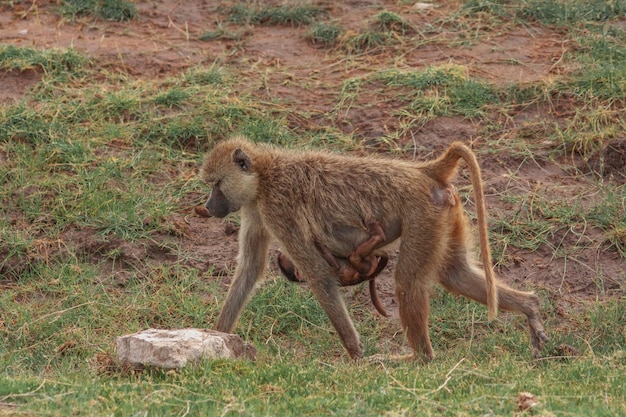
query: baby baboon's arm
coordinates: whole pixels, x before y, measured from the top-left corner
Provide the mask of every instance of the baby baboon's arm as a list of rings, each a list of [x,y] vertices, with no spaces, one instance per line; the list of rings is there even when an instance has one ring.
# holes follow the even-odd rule
[[[350,263],[359,273],[359,274],[367,277],[373,274],[378,265],[378,258],[372,254],[377,245],[383,243],[386,239],[385,234],[380,224],[376,221],[372,221],[367,225],[370,238],[361,244],[350,254],[349,259]]]

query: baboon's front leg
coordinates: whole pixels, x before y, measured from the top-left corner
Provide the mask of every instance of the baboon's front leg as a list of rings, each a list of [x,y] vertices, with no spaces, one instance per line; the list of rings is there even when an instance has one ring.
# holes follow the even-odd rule
[[[233,330],[241,312],[247,301],[258,279],[262,277],[267,263],[268,251],[270,239],[269,235],[263,227],[256,211],[250,211],[242,210],[242,224],[239,234],[239,251],[238,262],[233,281],[219,316],[215,329],[222,332],[229,333]]]

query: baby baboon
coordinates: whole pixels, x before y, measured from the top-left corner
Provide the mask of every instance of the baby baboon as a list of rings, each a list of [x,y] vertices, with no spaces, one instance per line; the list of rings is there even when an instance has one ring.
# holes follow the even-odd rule
[[[385,317],[389,317],[381,302],[376,289],[375,279],[388,263],[388,257],[384,256],[374,257],[376,265],[375,270],[367,276],[359,274],[350,263],[348,259],[338,258],[333,255],[325,248],[323,248],[322,255],[327,262],[334,268],[338,281],[338,285],[342,287],[356,285],[367,280],[369,281],[369,290],[372,303],[378,312]],[[296,282],[305,282],[305,280],[299,273],[291,261],[285,254],[279,253],[277,260],[278,267],[282,273],[289,281]]]
[[[366,241],[360,244],[353,250],[348,258],[351,266],[361,275],[367,277],[373,274],[376,270],[378,266],[378,262],[377,257],[371,254],[377,246],[387,240],[380,224],[375,221],[373,221],[367,224],[367,229],[370,236]],[[327,252],[326,257],[330,257],[332,256],[324,246],[324,251]]]
[[[367,226],[370,235],[369,239],[359,245],[352,251],[347,259],[341,259],[332,254],[326,247],[316,242],[316,247],[327,262],[335,270],[339,284],[339,286],[349,286],[356,285],[366,280],[369,280],[370,299],[378,312],[385,317],[389,317],[388,316],[378,296],[375,282],[375,278],[384,268],[388,261],[388,256],[373,256],[372,252],[377,244],[385,240],[384,232],[378,223],[373,222]],[[305,280],[301,276],[293,264],[283,253],[278,256],[278,265],[282,273],[291,281],[303,282]],[[352,240],[350,237],[343,236],[342,240],[348,242]]]
[[[339,291],[340,280],[335,267],[328,262],[318,248],[325,248],[336,259],[349,259],[355,248],[372,238],[372,224],[380,225],[384,240],[375,244],[369,256],[385,256],[385,247],[400,239],[398,259],[395,271],[396,291],[401,325],[414,355],[428,359],[434,356],[428,333],[429,298],[432,285],[437,281],[449,291],[467,296],[488,306],[490,320],[499,308],[523,313],[527,317],[534,354],[539,357],[542,344],[547,339],[541,321],[538,298],[534,293],[517,291],[496,280],[493,273],[487,235],[486,213],[479,167],[472,150],[456,141],[436,160],[420,164],[377,157],[351,157],[322,152],[303,152],[283,150],[266,145],[253,144],[241,137],[216,144],[203,163],[202,178],[214,187],[205,206],[211,215],[222,217],[237,210],[241,212],[240,249],[234,279],[216,325],[217,330],[231,332],[257,280],[262,277],[266,266],[270,239],[275,239],[306,281],[337,331],[348,353],[354,358],[363,357],[363,348]],[[459,158],[466,160],[475,196],[483,268],[476,267],[467,234],[467,221],[458,197],[449,183],[456,171]]]

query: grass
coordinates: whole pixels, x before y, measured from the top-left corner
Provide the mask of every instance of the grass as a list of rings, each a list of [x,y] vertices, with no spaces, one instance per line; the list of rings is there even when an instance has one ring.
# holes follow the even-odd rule
[[[358,54],[381,50],[381,48],[390,47],[401,41],[403,36],[416,32],[411,24],[405,19],[396,13],[389,11],[382,11],[372,17],[369,25],[358,32],[346,34],[340,38],[339,45],[344,52],[351,54]]]
[[[400,100],[406,103],[398,113],[401,118],[408,120],[417,120],[424,122],[440,116],[459,115],[469,118],[484,116],[487,108],[498,104],[501,94],[490,85],[480,80],[469,78],[467,68],[459,65],[446,64],[415,71],[400,71],[393,69],[376,72],[365,78],[351,79],[345,81],[341,93],[341,100],[337,108],[341,109],[358,100],[360,92],[364,90],[369,92],[376,91],[382,101],[396,102]]]
[[[74,49],[32,49],[8,44],[0,47],[0,70],[6,73],[36,72],[41,79],[20,101],[0,103],[0,387],[0,415],[18,415],[462,415],[626,415],[626,306],[620,269],[604,270],[600,259],[626,260],[626,187],[622,181],[584,173],[581,168],[607,141],[624,136],[625,34],[610,22],[624,10],[622,2],[530,1],[471,1],[447,16],[435,14],[421,34],[415,33],[413,15],[400,8],[373,11],[357,30],[347,30],[340,21],[324,21],[333,12],[313,6],[258,7],[238,2],[220,15],[230,26],[206,34],[205,40],[241,40],[249,25],[309,26],[298,34],[329,47],[324,67],[342,74],[335,80],[325,80],[318,71],[291,73],[289,68],[251,65],[241,57],[194,65],[179,74],[152,79],[115,72]],[[367,143],[344,126],[351,114],[362,112],[366,121],[381,108],[399,122],[380,135],[377,151],[407,158],[411,135],[445,120],[471,120],[477,131],[472,136],[481,161],[489,161],[488,199],[496,204],[490,219],[494,256],[504,274],[516,262],[515,253],[530,257],[547,254],[562,262],[574,262],[593,271],[592,296],[570,304],[561,299],[566,288],[513,283],[539,293],[550,338],[542,360],[533,361],[523,318],[505,313],[488,323],[484,306],[435,290],[432,302],[431,335],[437,356],[432,363],[350,362],[323,311],[308,290],[270,274],[244,310],[236,331],[259,349],[257,361],[205,361],[175,372],[152,370],[134,373],[115,362],[114,337],[149,327],[171,328],[212,326],[225,295],[224,280],[193,266],[193,254],[185,250],[185,218],[209,191],[196,179],[198,163],[214,142],[232,134],[246,134],[254,140],[297,148],[318,147],[367,153]],[[470,67],[459,61],[411,68],[402,64],[402,50],[426,42],[457,48],[514,27],[530,25],[557,31],[570,45],[562,58],[570,70],[530,84],[493,85]],[[373,316],[364,297],[346,297],[367,355],[401,353],[406,346],[397,320]],[[519,392],[532,392],[539,405],[522,413],[517,404]],[[83,12],[67,12],[66,16],[97,16],[107,2],[93,3]],[[297,88],[298,100],[290,101],[265,85]],[[556,167],[542,182],[531,182],[526,171]],[[319,92],[320,107],[307,108],[308,92]],[[469,189],[459,186],[464,205],[473,213]],[[571,356],[564,347],[574,346],[581,354]],[[431,151],[442,143],[422,144]],[[346,290],[347,294],[366,290],[360,287]]]
[[[68,17],[73,20],[81,16],[93,16],[108,20],[121,22],[134,19],[137,15],[136,7],[132,2],[124,0],[64,0],[60,8],[61,14]]]
[[[333,336],[328,334],[326,318],[308,291],[280,280],[267,283],[258,292],[242,316],[241,335],[262,348],[257,362],[208,361],[171,374],[155,370],[131,375],[111,364],[111,341],[116,334],[146,327],[202,326],[208,316],[216,315],[216,304],[202,295],[217,292],[216,283],[203,280],[194,270],[180,266],[156,267],[143,276],[134,276],[120,289],[99,281],[99,266],[76,261],[37,267],[3,290],[0,302],[7,309],[2,322],[13,331],[5,332],[3,362],[9,365],[0,373],[0,401],[22,411],[36,410],[47,415],[83,414],[88,415],[149,413],[154,414],[201,414],[242,413],[247,415],[358,414],[400,413],[418,409],[437,415],[482,414],[510,414],[515,412],[518,392],[529,391],[538,397],[538,413],[556,410],[576,415],[599,415],[623,412],[624,354],[625,335],[611,330],[626,323],[624,304],[616,301],[594,306],[569,328],[553,335],[549,350],[563,343],[580,345],[579,336],[586,338],[583,356],[567,359],[556,357],[534,364],[528,361],[529,352],[521,321],[504,316],[495,324],[487,325],[484,309],[441,293],[434,301],[432,322],[434,343],[440,357],[428,365],[355,363],[331,358],[343,352]],[[358,326],[369,354],[381,351],[377,344],[395,326],[357,310],[353,314],[364,316]],[[384,348],[396,349],[401,337],[391,337]]]
[[[374,16],[374,21],[377,26],[384,30],[397,33],[401,35],[405,35],[413,30],[409,22],[401,16],[393,12],[388,11],[384,11]]]
[[[52,49],[44,51],[38,51],[28,48],[19,48],[12,45],[4,45],[0,47],[0,68],[11,71],[12,70],[24,71],[33,69],[34,70],[41,71],[49,75],[65,77],[78,76],[83,73],[83,69],[88,60],[86,57],[82,56],[71,49],[65,50],[60,50]]]
[[[318,22],[311,27],[307,36],[310,41],[314,44],[319,44],[325,46],[334,46],[338,41],[343,32],[344,31],[342,27],[336,24],[322,22]]]
[[[270,6],[260,7],[262,6],[250,6],[242,4],[237,4],[230,9],[230,20],[235,23],[270,25],[301,26],[313,23],[316,19],[325,15],[326,11],[322,8],[308,4],[296,5]]]

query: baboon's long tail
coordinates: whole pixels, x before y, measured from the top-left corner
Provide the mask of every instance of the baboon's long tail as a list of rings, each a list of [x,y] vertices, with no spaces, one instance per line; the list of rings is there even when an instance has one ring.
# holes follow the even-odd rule
[[[447,183],[449,179],[455,172],[458,161],[461,158],[465,160],[470,174],[470,178],[474,192],[478,224],[479,234],[480,251],[487,284],[487,296],[488,316],[490,321],[496,317],[498,308],[498,297],[496,284],[493,269],[488,235],[487,218],[487,214],[480,168],[476,159],[475,155],[470,148],[460,142],[455,142],[447,149],[446,153],[435,162],[436,167],[443,176],[442,180]]]

